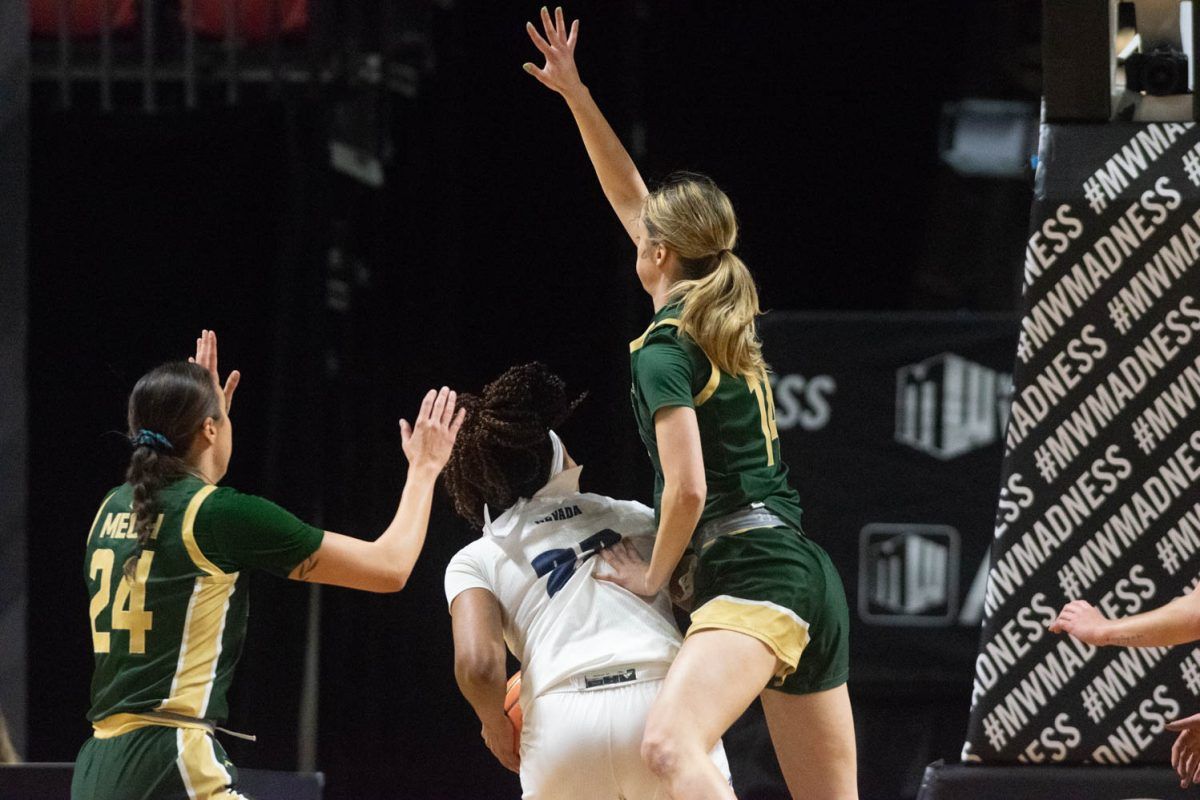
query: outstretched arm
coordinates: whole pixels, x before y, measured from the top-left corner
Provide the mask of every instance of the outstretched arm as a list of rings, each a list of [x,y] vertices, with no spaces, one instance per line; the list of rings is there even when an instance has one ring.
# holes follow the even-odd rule
[[[1109,619],[1084,600],[1075,600],[1065,606],[1050,627],[1051,632],[1069,634],[1084,642],[1098,646],[1111,645],[1134,647],[1163,647],[1188,643],[1200,639],[1200,587],[1187,595],[1176,598],[1156,609],[1120,619]]]
[[[563,97],[572,113],[605,195],[630,237],[637,243],[636,223],[648,192],[637,167],[580,79],[574,60],[574,52],[578,36],[579,20],[574,20],[568,32],[561,7],[556,9],[554,21],[544,6],[541,15],[545,39],[532,23],[527,23],[527,31],[534,44],[547,60],[541,69],[532,63],[524,63],[524,69],[545,85]]]
[[[461,692],[471,705],[483,726],[481,734],[489,749],[506,768],[518,773],[520,763],[514,728],[504,711],[506,689],[505,656],[500,606],[495,596],[484,588],[470,588],[457,595],[451,604],[455,660],[455,677]]]
[[[396,515],[386,530],[373,542],[326,531],[319,549],[290,573],[292,579],[329,584],[376,592],[391,592],[403,589],[422,550],[428,526],[434,487],[438,475],[448,459],[465,412],[455,413],[456,394],[444,386],[440,392],[430,391],[425,398],[414,427],[405,420],[400,420],[404,451],[409,461],[409,472]]]
[[[390,525],[373,542],[325,531],[318,549],[289,573],[289,578],[376,592],[394,592],[403,588],[422,550],[429,521],[433,491],[437,477],[449,458],[455,439],[464,419],[465,411],[455,413],[456,393],[443,386],[440,392],[432,390],[425,397],[414,426],[406,420],[400,421],[403,450],[409,462],[408,476],[396,514]],[[233,396],[241,377],[238,371],[231,371],[223,386],[220,380],[216,332],[205,329],[196,340],[196,354],[188,360],[203,367],[211,374],[215,392],[224,397],[226,414],[230,412]]]

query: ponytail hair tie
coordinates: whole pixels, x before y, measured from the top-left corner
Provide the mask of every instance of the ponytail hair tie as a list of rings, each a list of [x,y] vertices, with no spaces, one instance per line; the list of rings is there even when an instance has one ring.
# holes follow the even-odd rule
[[[173,451],[174,447],[170,441],[166,437],[159,433],[146,429],[140,429],[135,436],[131,437],[131,442],[134,447],[146,446],[153,450],[160,452]]]

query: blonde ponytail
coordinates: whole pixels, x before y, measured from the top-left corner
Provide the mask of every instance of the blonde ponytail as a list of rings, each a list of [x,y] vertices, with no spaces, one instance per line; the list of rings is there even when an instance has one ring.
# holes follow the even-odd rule
[[[643,217],[649,238],[675,252],[681,262],[683,277],[671,287],[670,300],[682,302],[680,328],[694,340],[721,371],[731,375],[760,376],[767,370],[756,329],[756,318],[761,313],[756,285],[745,263],[731,251],[737,240],[737,223],[730,200],[708,177],[691,173],[679,173],[670,178],[646,198]]]

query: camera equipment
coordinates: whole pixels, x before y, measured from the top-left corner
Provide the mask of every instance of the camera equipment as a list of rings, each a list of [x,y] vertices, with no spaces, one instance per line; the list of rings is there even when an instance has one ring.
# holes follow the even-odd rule
[[[1164,96],[1188,93],[1188,59],[1185,53],[1171,45],[1159,45],[1148,52],[1132,53],[1125,62],[1127,88],[1132,91],[1143,92],[1153,96]]]

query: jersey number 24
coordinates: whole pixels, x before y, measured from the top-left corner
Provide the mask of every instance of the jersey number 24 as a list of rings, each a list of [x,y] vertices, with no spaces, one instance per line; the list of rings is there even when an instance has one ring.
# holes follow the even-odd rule
[[[146,632],[153,628],[153,612],[145,611],[145,592],[154,552],[149,550],[143,551],[137,563],[135,579],[132,583],[122,575],[118,573],[115,599],[112,592],[115,556],[114,551],[107,548],[98,548],[93,553],[89,568],[89,577],[94,580],[99,573],[99,586],[90,603],[91,628],[94,653],[109,653],[111,646],[111,632],[98,630],[97,625],[98,618],[109,605],[111,601],[115,601],[111,613],[111,629],[129,631],[129,654],[144,654],[146,647]]]

